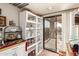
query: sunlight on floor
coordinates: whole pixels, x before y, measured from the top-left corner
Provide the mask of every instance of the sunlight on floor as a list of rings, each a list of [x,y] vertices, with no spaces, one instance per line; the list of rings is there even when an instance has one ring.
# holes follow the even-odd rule
[[[39,56],[60,56],[58,54],[47,50],[42,50],[44,51],[40,53]]]

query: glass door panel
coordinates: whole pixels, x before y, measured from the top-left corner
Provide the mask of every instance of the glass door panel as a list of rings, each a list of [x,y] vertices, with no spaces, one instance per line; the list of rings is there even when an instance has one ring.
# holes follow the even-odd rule
[[[46,18],[45,21],[45,38],[44,42],[45,44],[45,48],[52,51],[56,51],[56,47],[57,45],[56,44],[56,40],[57,36],[56,29],[56,27],[57,29],[56,24],[57,26],[55,18]]]
[[[62,28],[61,23],[61,18],[59,22],[59,20],[56,20],[59,18],[56,18],[60,16],[56,16],[54,17],[52,17],[44,18],[44,48],[48,50],[50,50],[56,52],[57,52],[57,41],[60,37],[62,40],[61,35],[62,35],[61,32],[62,34],[61,28],[62,30],[61,26]],[[58,36],[59,36],[59,37],[58,38]]]

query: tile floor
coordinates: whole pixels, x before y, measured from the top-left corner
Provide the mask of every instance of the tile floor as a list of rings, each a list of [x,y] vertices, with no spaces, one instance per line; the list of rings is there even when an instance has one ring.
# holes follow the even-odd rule
[[[47,50],[43,50],[39,55],[40,56],[60,56],[58,54]]]
[[[45,48],[55,51],[56,51],[56,41],[55,43],[56,39],[51,39],[50,37],[46,43],[45,41]]]

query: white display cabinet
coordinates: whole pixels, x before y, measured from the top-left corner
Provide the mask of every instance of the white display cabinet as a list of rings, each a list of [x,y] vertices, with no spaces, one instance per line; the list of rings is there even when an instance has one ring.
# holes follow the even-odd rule
[[[40,46],[43,47],[43,18],[36,15],[28,11],[23,11],[21,12],[20,13],[20,25],[22,28],[23,39],[28,41],[27,51],[26,52],[26,56],[29,56],[34,55],[32,56],[37,55],[39,54],[37,53],[40,53],[43,49],[44,48],[40,49]],[[40,44],[37,43],[41,42],[40,43]],[[33,53],[35,54],[30,54]],[[33,50],[33,51],[32,52],[32,50]],[[38,52],[38,50],[39,50],[39,51]]]

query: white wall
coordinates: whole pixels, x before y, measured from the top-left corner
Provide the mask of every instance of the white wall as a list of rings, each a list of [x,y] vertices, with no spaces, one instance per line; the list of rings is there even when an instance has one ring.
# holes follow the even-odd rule
[[[13,20],[16,24],[17,26],[18,24],[18,18],[19,20],[18,15],[19,9],[16,7],[10,4],[6,3],[0,3],[0,7],[2,10],[2,14],[0,15],[5,16],[6,16],[7,20],[7,24],[8,26],[8,22],[9,20]]]

